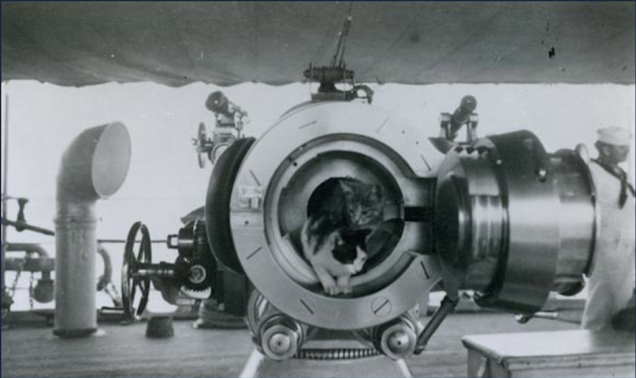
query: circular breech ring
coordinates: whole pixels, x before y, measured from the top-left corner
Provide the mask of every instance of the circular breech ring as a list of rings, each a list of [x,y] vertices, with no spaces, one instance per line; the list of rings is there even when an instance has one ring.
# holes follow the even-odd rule
[[[236,253],[245,273],[257,289],[280,311],[305,323],[327,329],[350,330],[376,326],[399,316],[417,304],[424,293],[429,291],[439,279],[437,260],[430,253],[430,220],[404,221],[405,208],[432,208],[432,186],[426,184],[434,181],[435,151],[424,136],[419,135],[403,121],[379,108],[361,104],[329,102],[302,106],[286,114],[255,143],[245,157],[235,180],[230,205],[230,225]],[[352,294],[331,298],[322,289],[311,267],[302,256],[299,240],[300,231],[307,218],[308,201],[323,182],[336,177],[352,177],[365,183],[383,185],[385,195],[384,220],[395,225],[393,229],[397,240],[368,261],[366,270],[351,278]]]

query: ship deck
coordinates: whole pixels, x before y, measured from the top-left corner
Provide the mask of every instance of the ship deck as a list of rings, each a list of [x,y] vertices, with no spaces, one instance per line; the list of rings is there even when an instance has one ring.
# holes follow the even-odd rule
[[[114,323],[101,324],[97,335],[81,339],[61,339],[53,335],[51,326],[44,322],[33,324],[16,324],[2,332],[1,377],[238,377],[254,348],[248,330],[192,329],[192,321],[174,320],[174,337],[167,339],[150,339],[145,337],[146,326],[144,322],[125,326]],[[406,362],[414,377],[466,377],[467,353],[460,339],[465,335],[577,329],[577,325],[552,320],[534,319],[526,324],[518,324],[512,315],[486,312],[452,314],[444,322],[430,341],[427,350],[420,355],[408,358]],[[324,370],[324,376],[333,376],[332,372]]]

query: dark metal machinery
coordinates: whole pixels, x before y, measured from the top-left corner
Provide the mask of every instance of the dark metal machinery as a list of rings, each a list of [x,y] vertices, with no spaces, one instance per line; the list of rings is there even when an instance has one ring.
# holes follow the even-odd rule
[[[152,263],[152,242],[149,230],[143,222],[136,222],[130,229],[126,242],[121,284],[124,302],[122,308],[107,308],[109,312],[122,314],[129,321],[134,321],[140,318],[146,308],[151,285],[161,292],[164,300],[175,305],[179,296],[194,297],[198,299],[214,298],[225,310],[228,314],[244,316],[248,293],[245,277],[238,266],[227,262],[218,254],[213,253],[213,249],[224,249],[224,237],[208,240],[208,229],[216,227],[217,217],[204,217],[203,207],[195,210],[182,219],[185,224],[176,234],[168,235],[166,242],[168,248],[178,252],[174,262]],[[248,113],[230,100],[221,91],[215,91],[208,96],[204,105],[215,115],[215,127],[212,137],[208,137],[208,132],[204,123],[200,123],[194,143],[200,169],[205,167],[206,158],[216,165],[211,178],[206,206],[218,207],[221,211],[227,204],[237,165],[231,162],[239,162],[255,138],[243,138],[242,132]],[[234,144],[238,146],[225,153]]]
[[[270,359],[283,360],[301,354],[303,345],[323,329],[350,333],[369,348],[397,360],[422,351],[437,328],[458,302],[458,290],[475,290],[477,305],[530,317],[541,309],[551,290],[568,295],[579,291],[593,256],[598,217],[593,184],[586,162],[573,149],[547,153],[538,138],[527,130],[477,139],[475,107],[469,103],[454,124],[452,116],[446,128],[450,148],[443,157],[421,131],[382,109],[365,104],[346,101],[320,100],[297,106],[285,114],[258,140],[247,138],[231,145],[215,164],[208,190],[204,221],[187,226],[168,242],[180,252],[175,264],[160,266],[143,264],[144,253],[136,254],[137,267],[127,272],[144,291],[142,280],[153,267],[152,277],[178,280],[177,285],[209,285],[211,296],[220,295],[214,279],[215,264],[247,278],[253,289],[244,309],[257,348]],[[310,198],[323,182],[335,177],[353,177],[365,182],[383,185],[386,193],[385,222],[389,236],[372,241],[377,252],[364,271],[351,279],[352,294],[326,295],[298,246],[298,232],[306,220]],[[440,285],[448,296],[426,325],[421,323],[416,309],[422,296]],[[464,124],[470,129],[466,143],[454,143],[451,139]],[[193,270],[194,255],[214,257]]]
[[[249,122],[248,113],[240,107],[231,102],[222,92],[217,91],[210,94],[205,103],[206,108],[214,113],[215,119],[214,129],[210,137],[207,127],[204,123],[200,123],[197,132],[197,138],[194,138],[194,143],[198,158],[199,167],[204,169],[206,162],[206,157],[214,164],[221,155],[229,146],[242,137],[242,131],[245,123]]]

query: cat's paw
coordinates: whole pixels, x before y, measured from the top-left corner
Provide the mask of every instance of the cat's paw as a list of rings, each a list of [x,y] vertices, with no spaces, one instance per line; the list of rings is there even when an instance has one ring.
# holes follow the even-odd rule
[[[318,267],[314,267],[317,276],[319,280],[321,285],[326,293],[330,295],[338,295],[338,289],[337,284],[333,277],[323,268]]]
[[[331,286],[324,287],[325,292],[329,295],[333,296],[337,295],[341,292],[339,287],[335,285]]]
[[[340,293],[349,294],[352,290],[350,281],[350,277],[349,275],[345,275],[337,278],[336,286],[338,287]]]
[[[340,287],[340,292],[346,294],[350,294],[352,291],[352,287],[350,286],[342,286],[344,287]]]

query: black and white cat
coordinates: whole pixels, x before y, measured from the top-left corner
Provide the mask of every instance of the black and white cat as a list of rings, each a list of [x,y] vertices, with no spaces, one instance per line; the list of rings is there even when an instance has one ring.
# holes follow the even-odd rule
[[[301,242],[304,256],[311,265],[325,291],[330,295],[334,295],[351,292],[350,278],[361,271],[367,258],[366,238],[383,220],[384,192],[381,186],[362,183],[361,181],[348,177],[331,179],[327,183],[328,187],[323,190],[321,196],[310,203],[310,216],[303,226],[301,233]]]

